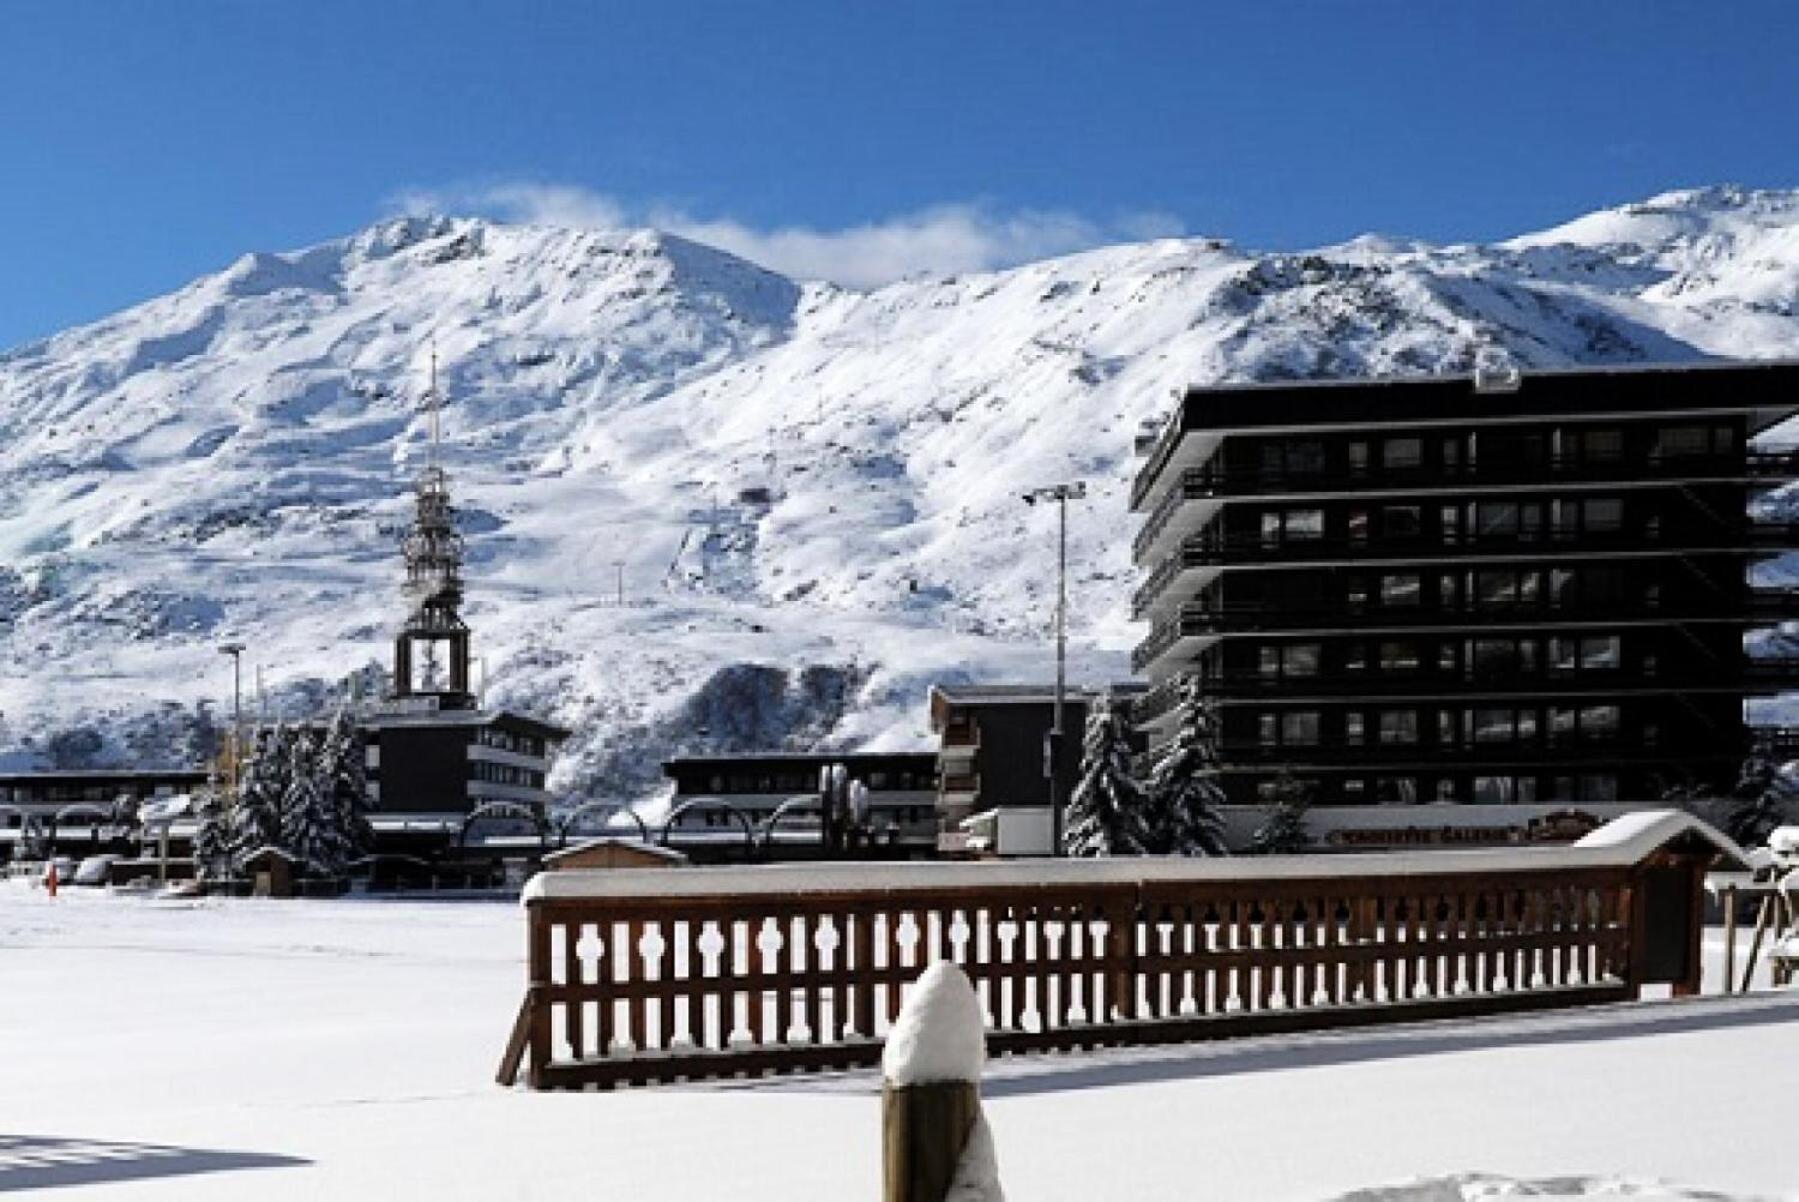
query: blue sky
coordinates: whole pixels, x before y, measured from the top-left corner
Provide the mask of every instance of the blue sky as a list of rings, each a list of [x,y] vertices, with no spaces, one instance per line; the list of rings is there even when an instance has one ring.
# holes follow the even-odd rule
[[[0,348],[162,293],[251,249],[286,249],[346,233],[401,208],[440,205],[518,218],[669,224],[773,261],[773,267],[865,283],[917,270],[962,270],[1164,231],[1219,234],[1256,247],[1305,247],[1372,230],[1448,241],[1503,236],[1673,187],[1722,182],[1799,186],[1799,4],[1750,0],[1283,2],[799,2],[490,3],[8,0],[0,23]]]

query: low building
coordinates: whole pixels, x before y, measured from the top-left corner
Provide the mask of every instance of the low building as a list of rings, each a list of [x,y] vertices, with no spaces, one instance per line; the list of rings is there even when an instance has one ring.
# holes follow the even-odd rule
[[[133,848],[139,810],[153,801],[181,796],[201,789],[208,779],[205,769],[139,769],[95,768],[0,773],[0,860],[13,858],[22,844],[32,844],[32,851],[86,854],[127,851]]]
[[[666,762],[662,771],[675,785],[664,830],[666,844],[699,859],[855,857],[912,858],[936,854],[937,758],[934,752],[775,752],[734,755],[680,757]],[[841,765],[849,782],[865,788],[866,813],[837,832],[828,850],[820,814],[822,772]]]
[[[1054,725],[1054,688],[1047,685],[972,684],[934,686],[930,693],[930,725],[940,739],[938,796],[939,849],[948,854],[987,852],[1002,855],[1047,855],[1053,851],[1053,820],[1051,810],[1049,733]],[[1064,809],[1079,778],[1082,734],[1093,689],[1073,686],[1065,690],[1062,752],[1056,757],[1055,794]],[[1134,698],[1143,692],[1141,684],[1121,684],[1112,690],[1121,697]],[[970,822],[983,829],[977,833],[968,828]]]

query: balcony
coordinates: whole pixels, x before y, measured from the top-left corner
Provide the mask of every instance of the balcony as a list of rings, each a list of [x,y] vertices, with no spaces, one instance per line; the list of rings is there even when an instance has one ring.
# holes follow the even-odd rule
[[[1280,766],[1318,766],[1389,769],[1401,766],[1450,764],[1468,768],[1617,761],[1644,762],[1688,762],[1693,758],[1690,745],[1661,751],[1656,744],[1631,737],[1582,737],[1566,734],[1520,740],[1440,743],[1433,740],[1410,743],[1384,743],[1376,741],[1355,744],[1333,741],[1309,745],[1280,745],[1249,741],[1227,740],[1219,746],[1220,765],[1225,769]],[[1736,748],[1719,748],[1720,758],[1735,758]]]
[[[1799,479],[1799,451],[1751,451],[1743,455],[1666,456],[1653,454],[1608,460],[1590,460],[1571,455],[1553,456],[1534,462],[1483,462],[1407,467],[1336,467],[1313,471],[1286,471],[1226,466],[1215,456],[1209,463],[1185,470],[1157,504],[1155,513],[1180,499],[1256,497],[1340,493],[1371,494],[1514,486],[1665,483],[1777,483]]]

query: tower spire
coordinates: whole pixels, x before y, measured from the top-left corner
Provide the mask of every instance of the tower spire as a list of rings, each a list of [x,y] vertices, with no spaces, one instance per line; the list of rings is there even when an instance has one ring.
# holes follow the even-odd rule
[[[426,402],[429,419],[430,444],[427,464],[415,483],[415,516],[402,546],[406,573],[404,590],[412,609],[395,643],[394,696],[431,698],[440,707],[465,708],[473,703],[469,685],[469,631],[459,612],[463,594],[463,541],[457,530],[445,472],[440,461],[441,427],[436,352],[432,345]]]

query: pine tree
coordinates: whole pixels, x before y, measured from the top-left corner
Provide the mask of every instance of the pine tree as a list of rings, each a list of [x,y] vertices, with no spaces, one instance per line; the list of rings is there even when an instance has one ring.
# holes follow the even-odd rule
[[[1132,750],[1128,703],[1109,693],[1094,698],[1089,707],[1084,734],[1081,780],[1071,795],[1064,838],[1064,851],[1075,857],[1142,853],[1145,792],[1132,773]]]
[[[352,863],[370,850],[374,840],[367,816],[367,807],[364,742],[350,706],[341,706],[324,734],[319,754],[319,787],[328,830],[321,849],[320,868],[329,876],[340,880],[349,874]]]
[[[1306,816],[1310,808],[1310,792],[1283,767],[1274,782],[1273,807],[1267,819],[1251,836],[1250,851],[1259,854],[1293,854],[1304,851],[1311,843],[1306,831]]]
[[[201,794],[193,843],[196,879],[207,881],[228,879],[232,873],[230,814],[227,807],[227,800],[215,785],[209,785],[205,792]]]
[[[1213,771],[1218,764],[1215,714],[1198,679],[1190,676],[1181,686],[1180,723],[1175,734],[1163,750],[1154,767],[1149,784],[1149,811],[1144,851],[1188,855],[1228,855],[1224,840],[1224,822],[1218,810],[1225,797]]]
[[[1778,764],[1757,751],[1745,761],[1732,794],[1736,804],[1725,819],[1725,831],[1740,845],[1747,848],[1765,844],[1773,830],[1787,822],[1787,805],[1793,790]]]
[[[330,813],[321,780],[319,745],[317,735],[309,729],[301,728],[293,732],[285,749],[286,779],[280,805],[280,847],[298,861],[308,875],[331,875],[329,862],[333,854]]]
[[[240,872],[247,858],[265,846],[281,846],[281,804],[286,790],[288,734],[283,726],[260,728],[251,734],[250,744],[240,762],[238,795],[231,810],[229,824],[230,861],[232,869]]]

